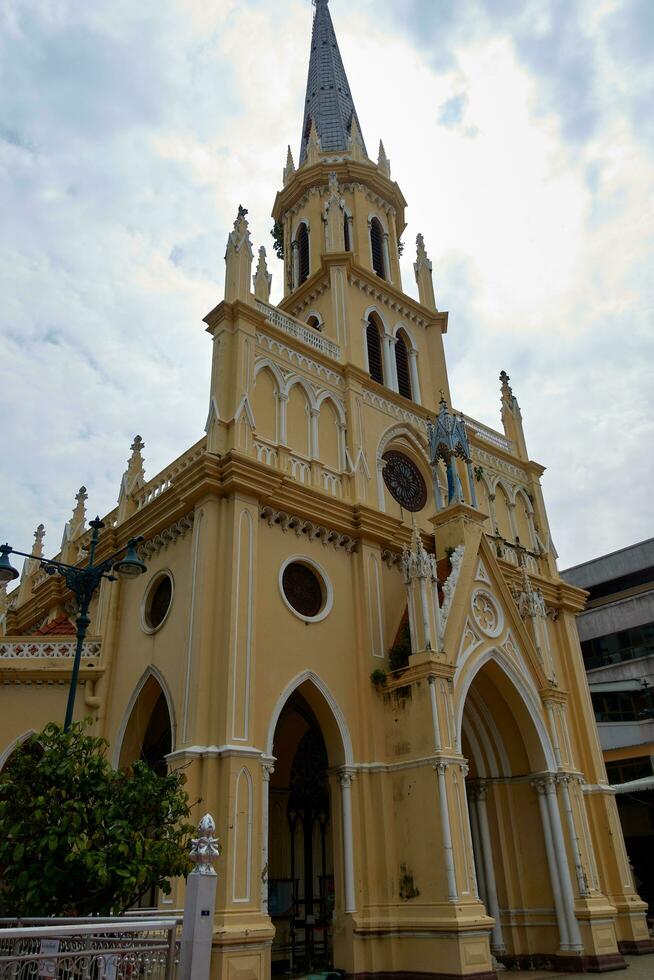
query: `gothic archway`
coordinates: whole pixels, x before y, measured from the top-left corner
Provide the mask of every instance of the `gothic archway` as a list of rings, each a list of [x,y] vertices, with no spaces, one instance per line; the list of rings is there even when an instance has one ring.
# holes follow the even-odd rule
[[[513,682],[508,669],[489,656],[476,672],[466,691],[460,727],[461,749],[470,766],[466,782],[477,891],[489,914],[495,919],[490,943],[494,954],[515,966],[528,967],[554,965],[561,950],[576,949],[580,943],[578,926],[574,913],[574,885],[567,854],[551,743],[541,718],[534,719],[534,708]],[[542,868],[542,874],[523,873],[532,868]]]
[[[115,759],[119,767],[129,766],[138,760],[146,762],[155,772],[162,774],[166,772],[166,757],[174,748],[174,732],[172,711],[169,697],[161,679],[151,668],[144,675],[136,689],[126,713],[122,728],[117,741],[117,749]]]
[[[351,753],[343,718],[329,703],[329,692],[323,692],[310,678],[299,678],[274,710],[268,750],[274,761],[269,783],[266,904],[276,930],[272,953],[272,968],[274,973],[331,969],[340,954],[333,949],[334,922],[352,909],[352,854],[344,840],[351,837],[349,798],[349,777],[342,771]]]

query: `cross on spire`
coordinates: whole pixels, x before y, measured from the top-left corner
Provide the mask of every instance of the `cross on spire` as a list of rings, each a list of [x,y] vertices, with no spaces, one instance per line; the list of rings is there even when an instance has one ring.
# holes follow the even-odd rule
[[[354,118],[360,134],[361,130],[328,8],[328,0],[313,0],[315,8],[301,141],[299,164],[303,164],[306,159],[312,119],[315,125],[323,152],[347,151],[351,124]]]

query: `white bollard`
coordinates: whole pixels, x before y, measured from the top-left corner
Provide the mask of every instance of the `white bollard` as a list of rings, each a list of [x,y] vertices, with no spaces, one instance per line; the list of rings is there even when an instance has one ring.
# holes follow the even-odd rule
[[[197,864],[188,877],[187,882],[178,974],[178,980],[209,980],[216,895],[217,875],[212,865],[220,853],[219,840],[213,836],[216,824],[210,814],[206,814],[199,823],[197,838],[193,839],[190,857]]]

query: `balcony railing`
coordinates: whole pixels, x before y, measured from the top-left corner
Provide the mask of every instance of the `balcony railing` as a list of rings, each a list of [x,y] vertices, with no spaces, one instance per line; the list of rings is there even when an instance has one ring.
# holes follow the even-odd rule
[[[76,637],[72,635],[65,638],[49,636],[17,636],[0,638],[0,659],[45,659],[54,660],[71,659],[75,656]],[[97,659],[101,652],[101,638],[88,638],[83,645],[82,654],[83,659]]]
[[[321,335],[318,331],[307,326],[300,321],[285,314],[274,307],[261,301],[256,301],[256,308],[263,314],[268,322],[282,331],[295,338],[322,354],[337,361],[341,359],[341,350],[339,346]]]

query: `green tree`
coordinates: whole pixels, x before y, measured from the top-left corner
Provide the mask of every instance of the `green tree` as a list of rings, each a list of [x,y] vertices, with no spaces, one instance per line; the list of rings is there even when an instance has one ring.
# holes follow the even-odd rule
[[[28,916],[118,914],[133,905],[154,886],[169,894],[169,878],[186,875],[192,866],[188,856],[193,825],[188,822],[190,808],[182,771],[158,776],[143,761],[123,770],[114,770],[106,757],[107,741],[87,734],[85,723],[75,723],[66,734],[60,725],[50,723],[41,733],[31,736],[15,750],[0,776],[0,910],[3,915]]]

